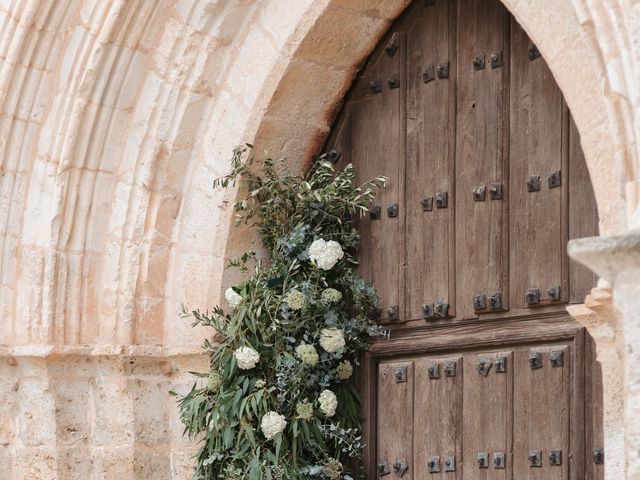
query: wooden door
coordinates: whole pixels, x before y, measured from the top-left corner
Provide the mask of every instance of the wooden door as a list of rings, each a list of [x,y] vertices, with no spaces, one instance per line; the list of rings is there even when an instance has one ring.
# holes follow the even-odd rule
[[[597,210],[578,134],[561,92],[542,56],[524,31],[498,0],[416,0],[390,29],[355,80],[327,145],[342,164],[353,163],[361,180],[382,174],[390,178],[389,187],[377,197],[368,217],[358,220],[362,241],[359,272],[379,290],[383,322],[391,332],[391,339],[375,344],[362,372],[368,448],[367,479],[388,476],[415,479],[601,479],[604,471],[598,454],[602,446],[600,373],[589,337],[566,313],[566,304],[582,301],[597,279],[566,256],[568,239],[597,234]]]

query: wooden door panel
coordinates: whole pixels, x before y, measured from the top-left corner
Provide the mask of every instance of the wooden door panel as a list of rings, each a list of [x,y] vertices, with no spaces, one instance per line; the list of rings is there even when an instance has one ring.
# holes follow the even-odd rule
[[[596,202],[585,159],[580,143],[580,137],[575,124],[571,118],[569,134],[569,238],[571,239],[594,236],[598,236],[598,214]],[[597,278],[591,270],[575,261],[570,259],[569,267],[570,289],[569,302],[574,303],[583,303],[585,297],[596,284]]]
[[[511,28],[510,139],[510,171],[511,279],[511,303],[514,308],[525,308],[554,302],[548,291],[553,285],[561,288],[560,296],[563,300],[567,298],[565,277],[567,262],[565,249],[566,239],[566,227],[564,199],[569,173],[566,168],[567,113],[561,92],[545,62],[541,57],[536,57],[531,42],[522,28],[513,19]],[[526,304],[527,289],[538,289],[538,302]],[[552,189],[549,183],[549,177],[558,171],[560,185]]]
[[[471,354],[464,356],[463,405],[463,459],[464,465],[463,480],[511,480],[512,462],[510,457],[511,445],[511,424],[513,373],[511,366],[513,358],[511,352]],[[504,468],[495,468],[494,461],[500,454],[504,455]],[[487,453],[486,467],[481,467],[478,462],[478,456],[483,453]],[[504,371],[500,366],[498,358],[503,358]]]
[[[392,363],[381,363],[378,368],[378,395],[377,418],[377,464],[385,464],[392,475],[394,471],[394,463],[406,461],[409,467],[401,478],[413,480],[413,467],[411,463],[413,456],[413,429],[414,367],[412,362],[394,362]]]
[[[462,356],[454,356],[443,358],[426,358],[415,362],[414,420],[414,457],[413,462],[415,480],[442,479],[456,480],[462,478],[462,381],[463,375]]]
[[[407,181],[406,190],[407,216],[406,233],[407,253],[406,314],[408,319],[423,319],[423,305],[443,300],[450,305],[448,315],[455,316],[455,302],[452,265],[454,242],[453,207],[440,208],[434,198],[438,192],[446,192],[452,201],[455,136],[449,134],[455,129],[455,92],[454,88],[455,56],[455,2],[440,0],[428,9],[419,4],[414,22],[407,34],[408,66],[407,117]],[[445,66],[449,73],[443,74]]]
[[[534,347],[530,349],[515,351],[514,356],[514,415],[513,419],[514,429],[514,478],[525,480],[557,480],[569,478],[570,451],[570,400],[572,360],[569,345]],[[540,466],[530,466],[529,455],[533,452],[541,452]],[[554,450],[560,451],[560,464],[554,466],[550,456]],[[562,355],[561,365],[552,361],[552,355]],[[535,364],[538,360],[531,355],[539,355],[539,364]]]
[[[457,310],[458,318],[471,318],[475,316],[472,299],[475,293],[501,293],[503,308],[507,308],[508,301],[507,288],[504,277],[508,270],[505,239],[507,225],[506,210],[506,191],[501,199],[491,200],[487,190],[485,201],[474,201],[473,188],[483,186],[488,190],[492,184],[505,184],[507,177],[505,161],[505,112],[508,89],[508,65],[491,67],[491,55],[502,56],[503,61],[508,52],[508,14],[500,2],[495,0],[469,2],[461,1],[458,6],[457,70],[456,169],[455,204],[456,214],[456,274]],[[474,69],[474,60],[482,54],[485,58],[486,66],[481,69]]]
[[[594,460],[594,450],[604,448],[603,409],[603,381],[601,364],[596,361],[596,347],[595,342],[591,337],[587,336],[585,343],[585,410],[586,414],[585,425],[585,480],[604,480],[604,473],[605,467],[604,463],[596,463]]]
[[[366,181],[376,176],[384,175],[389,179],[388,186],[377,194],[373,208],[379,211],[378,218],[369,217],[360,219],[359,223],[362,239],[359,254],[361,266],[360,274],[367,280],[375,284],[380,298],[384,322],[391,306],[400,306],[404,291],[404,219],[405,215],[404,192],[406,113],[405,94],[406,90],[405,57],[406,53],[404,35],[400,33],[396,36],[398,43],[398,50],[391,56],[382,51],[360,82],[360,91],[363,95],[353,99],[349,106],[351,121],[350,157],[357,167],[358,182]],[[375,92],[371,83],[375,81],[378,86]],[[394,207],[397,213],[390,213]]]

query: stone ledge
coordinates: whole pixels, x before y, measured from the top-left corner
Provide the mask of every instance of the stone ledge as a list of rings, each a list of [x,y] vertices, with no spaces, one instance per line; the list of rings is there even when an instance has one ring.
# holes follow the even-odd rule
[[[132,357],[165,358],[206,355],[207,353],[202,346],[196,345],[155,346],[151,345],[79,345],[65,346],[43,345],[22,345],[18,346],[0,345],[0,357],[27,357],[44,358],[58,356],[72,356],[105,357],[117,356]]]
[[[626,270],[640,268],[640,231],[634,231],[623,235],[592,237],[571,240],[568,245],[568,252],[571,257],[589,268],[600,276],[613,284],[619,273]]]

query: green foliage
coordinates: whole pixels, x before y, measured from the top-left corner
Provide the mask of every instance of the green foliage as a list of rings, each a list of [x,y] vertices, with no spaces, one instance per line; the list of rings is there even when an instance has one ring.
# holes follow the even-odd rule
[[[346,377],[350,372],[348,362],[356,366],[361,352],[366,349],[371,338],[385,334],[375,321],[378,315],[378,301],[374,288],[354,273],[359,236],[354,226],[357,216],[367,213],[376,189],[385,185],[383,176],[359,186],[355,186],[355,173],[352,165],[339,172],[322,155],[306,176],[278,174],[275,163],[269,160],[257,167],[247,145],[234,151],[231,174],[214,182],[214,187],[225,187],[239,180],[246,196],[234,206],[239,221],[257,228],[270,255],[269,263],[260,262],[251,252],[231,261],[229,265],[247,271],[253,265],[251,278],[226,293],[234,308],[215,307],[210,313],[192,312],[196,324],[214,327],[218,343],[204,342],[211,355],[211,369],[179,402],[186,434],[201,441],[194,476],[197,480],[224,479],[352,479],[348,466],[357,463],[362,451],[358,393]],[[327,246],[330,265],[332,254],[345,254],[328,269],[310,253],[310,246],[319,240],[338,242]],[[268,439],[260,425],[267,412],[278,412],[287,422],[283,431]],[[260,356],[255,365],[235,355],[240,347],[250,347]],[[319,400],[324,390],[332,391],[338,401],[335,414]]]

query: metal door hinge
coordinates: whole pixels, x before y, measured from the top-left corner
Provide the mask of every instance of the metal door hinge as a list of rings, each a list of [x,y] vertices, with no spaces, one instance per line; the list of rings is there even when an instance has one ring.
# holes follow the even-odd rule
[[[550,362],[552,367],[562,367],[564,363],[564,352],[562,351],[552,351],[550,354]]]
[[[495,365],[495,369],[496,373],[506,373],[507,364],[507,360],[506,356],[497,356],[496,358]]]
[[[505,460],[505,456],[504,452],[494,452],[493,455],[493,464],[495,469],[505,469],[506,464]]]
[[[398,203],[392,203],[387,206],[387,214],[389,218],[394,218],[398,216],[399,212],[399,207]]]
[[[528,456],[528,463],[530,467],[542,467],[542,451],[529,451]]]
[[[492,362],[491,358],[487,357],[480,357],[480,358],[479,362],[477,366],[477,370],[479,374],[486,377],[488,374],[492,366]]]
[[[406,459],[397,459],[393,466],[394,471],[397,476],[402,477],[407,471],[409,467]]]
[[[331,149],[327,154],[326,157],[329,162],[333,164],[337,163],[341,157],[342,153],[341,151],[335,149]]]
[[[432,197],[426,197],[421,200],[421,203],[423,211],[432,211],[433,209],[433,202],[434,198]]]
[[[438,456],[429,456],[427,464],[428,472],[429,473],[438,473],[441,471],[440,464],[440,457]]]
[[[593,459],[595,464],[604,464],[605,460],[605,457],[604,448],[597,448],[593,449]]]
[[[482,293],[476,293],[473,297],[473,302],[474,310],[478,311],[480,310],[484,310],[487,308],[486,301],[486,296]]]
[[[441,299],[438,299],[434,304],[434,313],[436,317],[441,318],[445,318],[448,316],[449,304],[445,301]]]
[[[540,190],[540,176],[538,175],[531,175],[527,177],[527,188],[528,192],[536,192]]]
[[[489,468],[489,453],[487,452],[478,452],[476,461],[478,466],[478,468]]]
[[[558,285],[553,285],[548,288],[548,292],[549,298],[552,301],[559,301],[561,297],[561,287]]]
[[[500,200],[502,199],[503,189],[502,183],[491,183],[488,187],[489,192],[489,196],[491,200]]]
[[[436,208],[447,208],[448,204],[448,192],[436,192],[435,199]]]
[[[492,54],[491,55],[490,61],[492,69],[498,68],[503,66],[504,65],[503,56],[503,51],[501,50]]]
[[[438,63],[436,67],[436,73],[438,78],[440,79],[444,79],[449,77],[449,62],[447,61],[443,61],[445,62]]]
[[[370,209],[369,214],[371,220],[376,220],[380,219],[381,215],[381,207],[379,206],[375,206]]]
[[[388,316],[388,319],[393,321],[398,320],[398,314],[399,306],[397,305],[390,305],[388,308],[387,312]]]
[[[388,77],[387,81],[390,89],[395,89],[400,87],[400,78],[399,74],[393,74]]]
[[[526,304],[529,306],[539,304],[540,299],[539,290],[540,289],[534,288],[529,288],[526,292]]]
[[[378,78],[379,79],[375,79],[371,80],[370,85],[370,89],[373,94],[377,94],[382,92],[382,80]]]
[[[440,377],[440,371],[439,364],[437,363],[432,363],[428,366],[427,370],[428,374],[428,378],[432,380],[435,379],[439,379]]]
[[[501,292],[494,292],[487,295],[487,305],[490,310],[502,310],[502,296]]]
[[[486,65],[485,54],[483,53],[479,53],[481,54],[476,55],[473,61],[473,66],[476,71],[484,69]]]
[[[445,456],[444,463],[444,471],[447,472],[452,472],[456,471],[456,459],[455,455],[451,455],[449,456]]]
[[[456,361],[447,361],[445,362],[444,371],[445,377],[455,377],[456,375],[456,371],[457,367],[456,366]]]
[[[423,73],[423,81],[424,83],[428,83],[436,79],[435,67],[433,64],[429,64],[426,68]]]
[[[531,43],[530,42],[528,49],[528,57],[530,61],[532,61],[540,57],[542,55],[541,54],[538,48],[535,44]]]
[[[387,459],[382,461],[382,462],[379,461],[377,465],[378,475],[381,476],[385,476],[389,474],[390,474],[390,470]]]
[[[553,188],[560,187],[561,185],[561,171],[555,171],[550,174],[548,178],[548,188]]]
[[[531,369],[538,369],[543,367],[542,358],[542,354],[539,352],[531,352],[529,356],[529,364]]]
[[[395,383],[406,383],[407,381],[407,367],[399,367],[395,369],[394,375],[395,379]]]
[[[398,32],[394,32],[385,47],[386,52],[389,57],[393,57],[397,51],[399,47],[400,42],[399,41],[399,36]]]
[[[484,185],[478,185],[480,186],[473,187],[473,195],[474,201],[483,201],[485,200],[486,190],[486,186]]]
[[[431,319],[435,317],[434,309],[433,304],[423,304],[422,307],[423,315],[423,319]]]
[[[559,449],[552,449],[549,454],[549,464],[553,466],[560,466],[562,463],[562,451]]]

